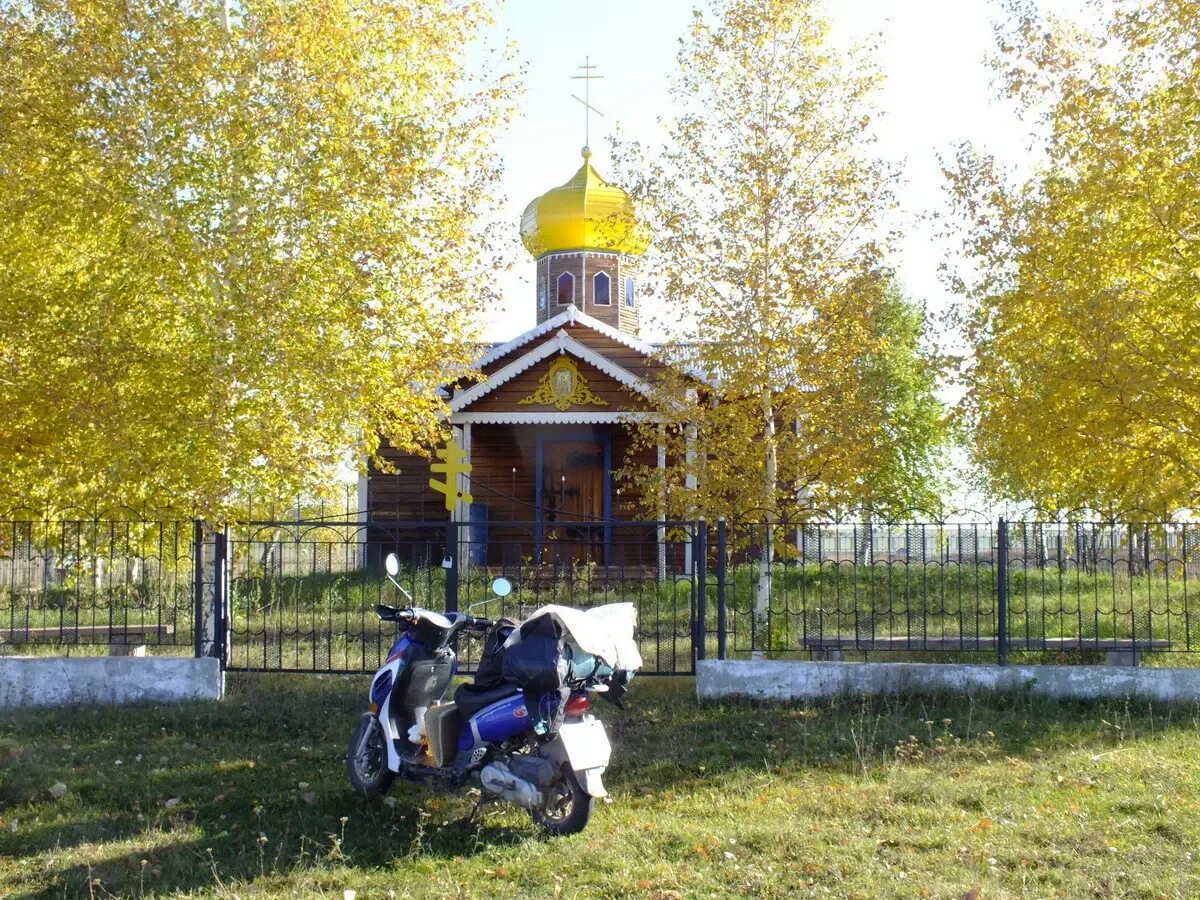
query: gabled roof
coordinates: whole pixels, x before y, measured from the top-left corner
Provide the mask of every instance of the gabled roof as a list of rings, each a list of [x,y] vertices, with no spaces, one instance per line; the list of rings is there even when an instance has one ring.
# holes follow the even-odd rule
[[[475,362],[476,368],[482,368],[495,362],[522,346],[568,325],[577,324],[585,326],[648,357],[653,357],[657,349],[652,345],[617,329],[591,316],[574,306],[569,306],[565,310],[533,328],[504,343],[495,346]]]
[[[453,398],[448,405],[451,414],[461,412],[470,405],[541,361],[558,353],[568,353],[588,363],[627,387],[645,396],[652,396],[653,389],[648,383],[628,370],[571,337],[566,330],[561,328],[555,336],[523,354],[484,380],[463,391]],[[528,342],[533,334],[556,320],[552,319],[518,339],[523,343]],[[510,342],[515,347],[519,347],[520,343]],[[501,358],[504,354],[498,354],[495,359]],[[555,319],[565,317],[565,313]]]

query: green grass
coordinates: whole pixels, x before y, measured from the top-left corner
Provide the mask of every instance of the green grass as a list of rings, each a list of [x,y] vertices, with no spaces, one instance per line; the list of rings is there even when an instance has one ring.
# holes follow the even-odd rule
[[[1081,704],[1053,703],[1029,696],[845,699],[808,704],[696,703],[690,681],[636,680],[628,712],[604,708],[616,752],[606,780],[613,795],[579,837],[546,839],[519,810],[493,805],[478,823],[467,820],[473,802],[397,784],[393,804],[359,800],[348,791],[340,757],[365,695],[366,678],[240,676],[223,703],[20,712],[0,717],[0,896],[294,895],[339,897],[350,887],[362,898],[395,896],[674,897],[710,896],[956,897],[977,886],[985,897],[1189,897],[1200,893],[1200,707],[1120,702]],[[68,788],[59,800],[49,790],[57,781]]]

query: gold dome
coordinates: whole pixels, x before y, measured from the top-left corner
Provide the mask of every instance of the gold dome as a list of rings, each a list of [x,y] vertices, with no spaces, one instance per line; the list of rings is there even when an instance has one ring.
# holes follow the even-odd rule
[[[637,222],[632,201],[626,192],[605,182],[590,163],[591,152],[585,147],[583,151],[584,164],[568,182],[538,197],[527,206],[522,216],[520,228],[522,240],[530,253],[537,257],[549,252],[576,250],[597,250],[640,256],[651,242],[646,229]]]

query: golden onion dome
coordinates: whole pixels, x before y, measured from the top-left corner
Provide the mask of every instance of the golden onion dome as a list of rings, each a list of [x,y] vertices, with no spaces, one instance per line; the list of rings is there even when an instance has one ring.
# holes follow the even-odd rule
[[[545,193],[531,202],[523,212],[520,228],[522,240],[530,253],[537,257],[549,252],[577,250],[598,250],[638,256],[646,250],[650,242],[648,231],[637,222],[632,200],[624,190],[609,184],[598,174],[590,162],[590,151],[586,146],[583,150],[583,165],[568,182]]]

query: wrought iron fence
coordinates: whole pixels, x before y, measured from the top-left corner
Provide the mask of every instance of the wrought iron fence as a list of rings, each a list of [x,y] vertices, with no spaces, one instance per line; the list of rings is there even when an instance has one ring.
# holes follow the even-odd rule
[[[1200,526],[1189,521],[1119,522],[1097,520],[1008,522],[1002,519],[995,522],[808,522],[768,526],[758,523],[721,525],[712,568],[725,573],[715,586],[725,600],[721,614],[727,626],[714,637],[730,656],[759,653],[839,658],[877,654],[982,654],[1004,663],[1012,653],[1078,660],[1081,653],[1125,654],[1131,662],[1146,652],[1192,653],[1200,649],[1200,636],[1195,619],[1194,582],[1200,571]]]
[[[500,522],[461,524],[390,521],[315,523],[275,521],[232,528],[229,535],[229,667],[234,669],[330,672],[370,672],[379,667],[391,644],[394,625],[377,621],[374,604],[408,605],[407,599],[385,578],[383,560],[393,552],[400,560],[399,581],[417,605],[440,612],[474,608],[482,616],[519,620],[540,606],[555,603],[585,608],[612,602],[634,602],[639,612],[639,641],[648,672],[663,674],[692,672],[694,581],[686,570],[696,532],[695,523],[619,522],[605,523]],[[477,662],[478,648],[465,638],[460,643],[460,668],[470,672]],[[502,600],[489,593],[490,580],[503,575],[513,581],[515,592]]]
[[[1200,525],[1190,520],[1116,521],[1096,518],[948,521],[657,522],[428,522],[305,519],[260,521],[215,530],[183,517],[134,515],[42,517],[20,512],[0,518],[0,652],[132,652],[213,654],[233,669],[363,673],[376,669],[391,643],[392,627],[376,620],[375,603],[407,603],[385,577],[383,559],[392,552],[401,560],[401,582],[417,604],[436,610],[458,610],[479,602],[482,615],[518,619],[547,602],[583,607],[627,600],[638,608],[640,644],[648,673],[687,674],[704,657],[871,658],[1092,661],[1096,654],[1116,654],[1115,661],[1136,662],[1142,654],[1193,654],[1200,650],[1194,583],[1200,575]],[[505,600],[489,599],[488,582],[503,574],[517,589]],[[465,670],[474,667],[478,648],[464,639],[459,646]]]
[[[47,518],[25,509],[0,519],[0,652],[17,646],[62,652],[87,652],[105,648],[115,654],[137,653],[147,646],[163,651],[184,652],[194,649],[195,555],[196,524],[191,520],[173,517],[151,518],[127,509],[105,517],[68,514]]]

